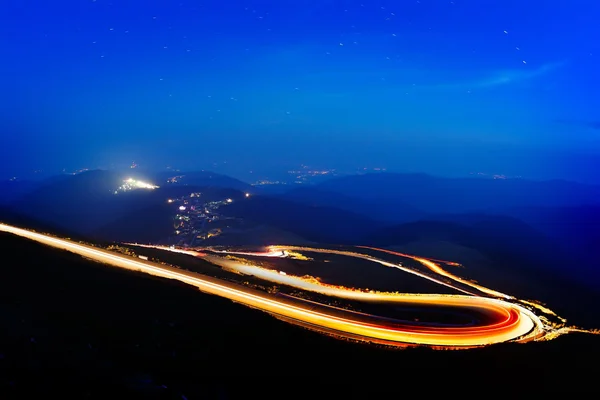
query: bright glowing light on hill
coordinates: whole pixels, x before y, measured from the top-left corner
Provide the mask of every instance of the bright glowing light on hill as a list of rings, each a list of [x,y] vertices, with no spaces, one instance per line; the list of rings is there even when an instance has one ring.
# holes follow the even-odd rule
[[[131,178],[127,178],[129,179],[124,180],[122,185],[115,191],[115,195],[120,192],[124,192],[137,189],[144,189],[151,190],[159,188],[159,186],[146,182],[138,180]]]

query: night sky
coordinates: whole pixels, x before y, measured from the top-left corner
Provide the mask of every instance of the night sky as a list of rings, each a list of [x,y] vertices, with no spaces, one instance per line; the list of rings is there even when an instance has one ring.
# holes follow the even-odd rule
[[[565,178],[591,182],[600,167],[600,2],[589,0],[554,1],[492,0],[349,1],[317,0],[222,1],[60,0],[5,0],[0,11],[2,89],[0,99],[0,178],[23,174],[38,169],[53,170],[126,165],[133,161],[147,167],[211,168],[237,173],[300,164],[337,168],[382,167],[398,171],[454,175],[483,172],[538,178]]]

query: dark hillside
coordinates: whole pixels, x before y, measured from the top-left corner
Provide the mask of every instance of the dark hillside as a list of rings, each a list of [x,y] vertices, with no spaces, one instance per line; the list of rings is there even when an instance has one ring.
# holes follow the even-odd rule
[[[518,371],[527,367],[527,379],[537,383],[536,393],[556,389],[555,381],[572,393],[590,389],[591,366],[599,356],[600,342],[596,336],[573,335],[551,342],[522,345],[502,345],[474,351],[435,352],[424,349],[392,351],[366,345],[343,342],[284,323],[265,314],[217,297],[202,294],[197,290],[178,283],[101,265],[66,252],[53,249],[7,234],[0,234],[0,252],[5,258],[1,262],[0,306],[0,398],[31,397],[33,391],[41,391],[45,396],[70,394],[78,398],[108,398],[117,393],[124,398],[215,398],[227,398],[235,391],[247,392],[247,388],[238,386],[235,379],[252,377],[279,380],[309,376],[356,377],[372,392],[389,392],[395,384],[379,381],[373,388],[368,384],[369,378],[388,376],[390,365],[405,378],[418,379],[438,368],[446,377],[463,378],[466,370],[477,385],[493,381],[472,369],[474,365],[487,365],[507,371]]]
[[[223,213],[228,216],[241,218],[272,226],[293,233],[311,241],[326,243],[354,243],[362,238],[365,234],[383,226],[383,224],[362,215],[331,207],[312,206],[276,198],[253,196],[247,201],[234,203],[223,209]]]

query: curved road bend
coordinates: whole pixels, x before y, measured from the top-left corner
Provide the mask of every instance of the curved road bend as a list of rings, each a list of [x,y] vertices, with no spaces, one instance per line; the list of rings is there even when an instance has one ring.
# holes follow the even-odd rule
[[[445,347],[473,347],[508,341],[530,341],[543,334],[543,325],[537,316],[525,308],[499,299],[467,296],[418,295],[406,296],[406,304],[422,305],[427,304],[455,307],[465,310],[473,309],[491,316],[494,322],[483,326],[444,327],[390,324],[389,320],[382,319],[379,323],[369,322],[351,312],[345,313],[337,309],[321,308],[255,290],[196,273],[122,255],[105,250],[0,223],[0,231],[11,233],[47,245],[72,252],[99,262],[126,269],[144,272],[153,275],[177,280],[197,287],[203,292],[220,296],[297,322],[303,325],[315,327],[324,331],[330,331],[339,336],[376,342],[382,341],[399,345],[416,344]]]

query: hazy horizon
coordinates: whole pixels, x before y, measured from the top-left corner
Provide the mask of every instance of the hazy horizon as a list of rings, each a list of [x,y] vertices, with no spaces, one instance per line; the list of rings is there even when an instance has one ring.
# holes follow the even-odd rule
[[[600,28],[595,22],[600,6],[583,0],[565,3],[502,1],[423,1],[397,5],[393,2],[325,1],[275,1],[193,4],[162,2],[150,4],[134,0],[114,4],[103,0],[85,2],[66,0],[59,4],[25,1],[9,4],[0,18],[0,30],[6,38],[4,49],[7,62],[0,66],[5,79],[0,98],[0,177],[25,176],[35,170],[56,171],[136,163],[151,168],[211,169],[241,178],[254,169],[273,174],[300,164],[344,170],[379,167],[398,172],[420,172],[442,176],[463,176],[479,172],[536,179],[561,179],[600,184],[599,76],[598,43]]]
[[[142,164],[135,163],[135,169],[130,168],[132,164],[94,165],[82,166],[78,165],[71,168],[53,169],[23,170],[20,174],[8,171],[0,176],[0,180],[37,181],[64,174],[72,174],[94,170],[121,171],[125,177],[130,170],[132,177],[136,173],[173,171],[174,176],[178,172],[186,172],[207,171],[231,177],[250,184],[265,179],[281,181],[281,183],[292,183],[293,175],[289,171],[299,171],[303,169],[307,171],[331,171],[326,175],[322,176],[320,180],[350,175],[370,173],[408,174],[419,174],[442,178],[458,179],[463,178],[504,179],[519,179],[531,181],[552,181],[559,180],[590,185],[600,185],[600,179],[582,179],[574,176],[554,174],[522,175],[514,169],[514,174],[485,170],[480,170],[449,172],[440,172],[415,169],[397,169],[389,168],[383,165],[368,165],[344,166],[335,168],[324,164],[312,164],[314,165],[283,163],[279,165],[265,167],[264,165],[254,168],[244,169],[234,164],[225,163],[166,165],[166,166]],[[316,182],[310,181],[304,184],[311,184]],[[505,168],[504,172],[513,171]]]

